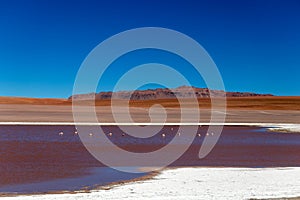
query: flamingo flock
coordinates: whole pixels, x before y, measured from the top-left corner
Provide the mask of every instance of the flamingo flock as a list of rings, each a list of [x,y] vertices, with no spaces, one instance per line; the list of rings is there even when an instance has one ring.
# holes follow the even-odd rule
[[[209,133],[208,132],[204,135],[209,136],[214,136],[214,133],[213,132]],[[63,136],[64,134],[63,130],[62,132],[61,130],[58,134],[59,136]],[[107,135],[110,137],[114,136],[113,135],[112,131],[111,133],[110,131]],[[162,133],[161,136],[163,138],[167,137],[166,136],[166,133]],[[78,131],[77,128],[74,132],[74,135],[78,135]],[[95,134],[92,133],[87,134],[91,137]],[[196,135],[199,137],[201,137],[201,134],[199,133]],[[182,134],[179,132],[176,134],[179,136]],[[124,137],[125,135],[123,132],[121,136]],[[172,127],[171,130],[174,130]]]

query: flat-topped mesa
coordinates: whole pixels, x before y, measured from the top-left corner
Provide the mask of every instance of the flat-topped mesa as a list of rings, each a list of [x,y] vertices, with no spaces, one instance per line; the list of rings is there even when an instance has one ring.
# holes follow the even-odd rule
[[[107,92],[92,93],[75,95],[68,98],[71,100],[72,98],[76,100],[90,100],[94,98],[94,95],[96,100],[105,100],[113,98],[118,99],[127,99],[129,98],[133,100],[144,100],[165,99],[175,99],[176,97],[183,98],[194,98],[195,96],[198,98],[208,98],[212,96],[215,97],[224,97],[226,94],[226,97],[241,97],[264,96],[274,96],[271,94],[260,94],[248,92],[226,92],[219,90],[210,90],[207,88],[199,88],[188,86],[182,86],[175,89],[162,88],[143,90],[129,91]]]

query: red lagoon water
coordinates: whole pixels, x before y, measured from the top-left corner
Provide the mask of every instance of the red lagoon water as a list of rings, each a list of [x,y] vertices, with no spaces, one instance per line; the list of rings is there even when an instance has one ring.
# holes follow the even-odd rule
[[[74,126],[18,126],[2,125],[0,128],[0,193],[12,193],[12,192],[23,193],[46,192],[68,190],[72,191],[84,188],[93,188],[94,186],[105,185],[113,182],[133,179],[145,175],[120,172],[105,166],[97,160],[86,150],[79,137]],[[207,126],[199,127],[195,138],[192,144],[186,152],[170,166],[207,166],[238,167],[300,167],[300,133],[285,133],[269,132],[264,128],[236,126],[225,126],[217,144],[210,154],[203,159],[198,159],[198,153],[207,132]],[[153,136],[148,138],[135,138],[125,133],[116,126],[101,126],[104,132],[112,142],[124,149],[134,152],[147,152],[154,151],[168,144],[174,137],[178,137],[177,131],[179,126],[165,126],[160,132]],[[179,136],[182,143],[175,144],[177,145],[184,144],[186,140],[183,134]],[[136,129],[132,127],[133,132]]]

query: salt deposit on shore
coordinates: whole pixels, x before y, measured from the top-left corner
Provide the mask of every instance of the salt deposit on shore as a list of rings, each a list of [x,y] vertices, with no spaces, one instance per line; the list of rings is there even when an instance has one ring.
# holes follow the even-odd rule
[[[269,130],[274,131],[290,132],[299,132],[300,134],[300,124],[280,124],[276,125],[276,126],[272,128],[268,128]]]
[[[153,199],[180,199],[184,200],[191,199],[239,199],[262,198],[268,198],[291,197],[300,196],[300,168],[179,168],[175,169],[168,169],[163,171],[152,179],[134,182],[113,186],[109,188],[92,191],[91,193],[63,194],[50,194],[30,196],[2,197],[1,199],[13,200],[18,199],[30,200],[39,199],[60,200],[87,199],[91,200],[106,199],[144,199],[148,200]]]

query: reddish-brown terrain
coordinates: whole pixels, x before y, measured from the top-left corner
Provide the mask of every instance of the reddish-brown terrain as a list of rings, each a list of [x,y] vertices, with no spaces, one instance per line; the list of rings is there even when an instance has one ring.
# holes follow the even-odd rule
[[[257,96],[253,97],[227,97],[227,122],[257,122],[290,123],[300,123],[300,97],[261,96]],[[37,122],[73,122],[72,107],[72,101],[65,99],[48,99],[0,97],[0,122],[5,122],[9,121],[16,122],[22,121]],[[132,118],[137,122],[149,122],[149,108],[155,104],[160,104],[166,108],[168,113],[168,122],[179,122],[180,114],[180,105],[176,99],[157,99],[153,100],[132,100],[129,102]],[[96,109],[98,116],[100,122],[114,122],[111,110],[111,100],[96,100]],[[210,120],[210,98],[198,98],[201,115],[201,121],[206,122]],[[127,100],[117,100],[120,108],[127,106]],[[94,102],[82,100],[81,105],[90,105]],[[186,105],[191,100],[187,98],[186,101]],[[118,112],[122,112],[121,108]],[[193,109],[192,104],[190,109]]]
[[[131,116],[135,122],[150,122],[149,113],[149,108],[156,104],[160,104],[166,109],[168,116],[167,122],[180,122],[180,105],[178,101],[175,97],[175,94],[183,98],[186,106],[191,109],[195,109],[191,92],[197,96],[200,110],[201,122],[209,122],[211,115],[211,100],[209,96],[212,94],[218,98],[226,94],[227,107],[226,116],[226,122],[251,122],[296,123],[300,123],[300,97],[274,96],[267,94],[260,94],[245,92],[225,92],[201,88],[197,88],[184,86],[171,90],[167,89],[141,90],[133,92],[129,102]],[[73,122],[72,107],[72,97],[66,99],[36,98],[6,97],[0,97],[0,122],[18,122],[22,121],[33,122]],[[96,105],[96,110],[98,118],[100,122],[114,122],[111,106],[111,92],[101,92],[96,94],[89,94],[75,95],[73,97],[80,106],[91,105]],[[117,99],[114,99],[115,104],[120,108],[116,110],[117,114],[124,115],[124,108],[128,106],[127,98],[130,92],[125,91],[123,92],[116,92]],[[124,116],[123,122],[127,122],[128,117]],[[83,111],[82,115],[86,115]],[[84,121],[88,122],[88,118]],[[92,97],[95,97],[95,102]]]

